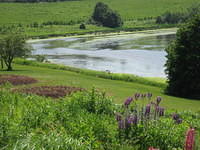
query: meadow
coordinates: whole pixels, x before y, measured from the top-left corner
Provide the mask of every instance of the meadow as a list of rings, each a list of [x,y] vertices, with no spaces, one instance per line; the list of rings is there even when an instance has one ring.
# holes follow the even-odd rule
[[[102,31],[108,31],[112,32],[113,30],[109,28],[99,27],[92,25],[87,25],[86,30],[80,30],[79,27],[80,23],[87,23],[92,14],[95,4],[99,1],[95,0],[82,0],[80,1],[55,2],[49,3],[0,3],[0,25],[3,29],[4,26],[13,26],[23,27],[25,32],[29,36],[45,36],[52,35],[57,36],[59,35],[84,33]],[[175,0],[171,1],[165,0],[155,0],[153,4],[151,0],[127,0],[123,1],[117,0],[113,1],[105,0],[100,0],[107,4],[113,9],[119,12],[124,22],[124,26],[121,28],[115,29],[116,31],[123,30],[140,30],[152,28],[170,27],[170,25],[155,25],[155,17],[156,17],[168,11],[173,12],[180,12],[184,11],[189,7],[194,4],[198,3],[198,0]],[[54,22],[53,25],[42,25],[50,22]]]

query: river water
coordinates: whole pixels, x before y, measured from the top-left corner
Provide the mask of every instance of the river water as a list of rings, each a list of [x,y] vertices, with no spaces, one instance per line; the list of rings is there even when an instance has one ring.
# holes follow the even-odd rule
[[[168,46],[169,42],[175,39],[175,35],[176,29],[172,30],[164,30],[140,32],[133,34],[114,35],[100,36],[93,36],[71,37],[67,37],[63,38],[31,41],[28,43],[32,45],[33,49],[32,54],[35,55],[43,55],[50,61],[54,63],[80,68],[84,68],[94,70],[104,71],[108,70],[114,73],[123,73],[134,74],[139,76],[148,77],[165,77],[164,69],[164,65],[166,61],[166,52],[163,50]]]

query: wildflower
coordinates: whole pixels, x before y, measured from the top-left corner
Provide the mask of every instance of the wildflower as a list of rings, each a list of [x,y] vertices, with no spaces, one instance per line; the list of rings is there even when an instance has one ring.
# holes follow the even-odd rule
[[[190,128],[187,132],[186,137],[185,146],[185,150],[194,150],[195,140],[195,129],[194,128]]]
[[[173,116],[172,117],[174,121],[175,119],[175,121],[179,119],[181,117],[177,114],[173,114]]]
[[[138,119],[137,115],[135,115],[132,122],[134,125],[137,125],[138,121]]]
[[[131,98],[130,96],[129,99],[128,97],[124,103],[124,104],[127,108],[133,100],[132,96]]]
[[[134,96],[136,100],[140,98],[139,97],[142,95],[139,93],[135,93],[135,95]]]
[[[120,114],[116,114],[116,120],[118,121],[122,120],[122,116]]]
[[[180,118],[176,120],[177,125],[178,124],[181,124],[182,123],[182,119]]]
[[[119,129],[125,129],[125,124],[124,120],[120,120],[119,119],[118,124]]]
[[[157,104],[158,105],[159,105],[162,99],[159,95],[156,100]]]
[[[128,128],[132,125],[131,124],[137,125],[137,120],[138,122],[137,115],[134,116],[128,116],[125,120],[125,124],[126,128]]]
[[[150,114],[151,106],[150,104],[147,104],[145,111],[145,116],[146,116]]]
[[[172,117],[175,122],[175,123],[180,124],[182,123],[182,120],[178,114],[173,114],[173,116]]]
[[[164,116],[164,108],[163,107],[159,107],[159,116]]]
[[[147,93],[147,96],[149,100],[151,99],[152,95],[152,93]]]
[[[131,117],[127,116],[129,117],[126,117],[125,122],[125,127],[126,129],[130,127],[132,123],[132,121]]]

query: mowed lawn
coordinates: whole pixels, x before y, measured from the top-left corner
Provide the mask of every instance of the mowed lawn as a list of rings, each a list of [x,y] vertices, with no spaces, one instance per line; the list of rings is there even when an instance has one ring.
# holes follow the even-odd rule
[[[143,93],[146,92],[151,92],[153,93],[153,97],[160,96],[163,98],[162,105],[169,109],[183,110],[200,111],[200,100],[193,100],[175,97],[169,96],[163,94],[163,89],[159,87],[151,86],[130,82],[121,81],[106,79],[104,79],[92,76],[89,76],[68,71],[44,68],[28,66],[16,65],[14,65],[14,67],[15,71],[9,72],[0,70],[0,74],[10,74],[25,75],[33,77],[39,80],[39,82],[35,84],[30,85],[26,85],[26,86],[49,85],[66,85],[80,87],[88,89],[90,89],[94,87],[102,91],[106,91],[107,95],[112,96],[115,103],[123,103],[124,99],[125,99],[130,96],[137,92]]]

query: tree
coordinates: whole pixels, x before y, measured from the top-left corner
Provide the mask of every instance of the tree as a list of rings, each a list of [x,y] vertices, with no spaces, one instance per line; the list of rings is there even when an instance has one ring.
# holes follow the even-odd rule
[[[25,37],[22,35],[18,33],[10,33],[7,35],[3,36],[0,40],[0,46],[1,62],[4,62],[6,66],[8,71],[12,71],[12,63],[14,58],[17,57],[22,57],[27,55],[30,51],[26,44]]]
[[[172,43],[170,44],[166,50],[167,54],[166,70],[165,70],[168,77],[168,85],[167,90],[166,88],[167,93],[177,96],[185,97],[190,98],[200,98],[200,16],[196,16],[181,28],[178,31],[176,36],[176,40]]]
[[[92,19],[98,23],[103,25],[104,26],[113,28],[122,26],[123,24],[123,22],[119,14],[116,12],[112,10],[108,7],[109,6],[101,2],[98,2],[95,7],[92,17]]]

